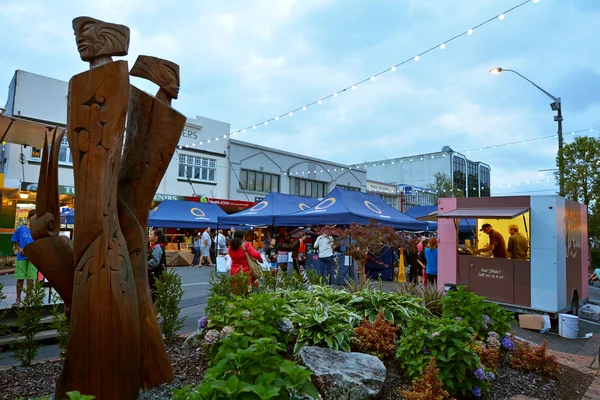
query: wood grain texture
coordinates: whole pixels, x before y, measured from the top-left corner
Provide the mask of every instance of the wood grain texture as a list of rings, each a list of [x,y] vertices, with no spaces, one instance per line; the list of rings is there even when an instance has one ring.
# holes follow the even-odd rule
[[[155,57],[140,54],[130,72],[132,76],[140,77],[148,80],[158,85],[159,89],[156,95],[157,99],[171,106],[172,99],[177,99],[180,87],[180,73],[179,66],[173,62]]]
[[[57,387],[57,398],[65,398],[64,390],[75,390],[104,399],[136,399],[140,388],[140,326],[136,284],[125,240],[119,224],[117,208],[117,187],[125,120],[129,98],[129,80],[127,64],[124,60],[103,64],[73,77],[69,83],[68,122],[68,138],[73,157],[76,198],[75,229],[73,248],[75,271],[70,327],[70,339],[63,387]]]
[[[157,189],[168,167],[186,121],[186,117],[162,102],[131,85],[130,91],[129,108],[126,139],[118,186],[118,205],[120,226],[125,237],[136,282],[140,316],[141,346],[144,350],[141,355],[141,379],[143,388],[151,387],[174,380],[172,366],[163,344],[162,337],[154,311],[148,283],[147,252],[147,227],[150,207]]]

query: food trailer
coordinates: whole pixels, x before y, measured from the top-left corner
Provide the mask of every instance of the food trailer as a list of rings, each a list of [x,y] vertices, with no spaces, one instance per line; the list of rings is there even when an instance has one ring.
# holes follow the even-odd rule
[[[449,284],[464,285],[468,290],[500,304],[506,308],[521,313],[531,312],[546,313],[555,318],[557,313],[572,310],[576,313],[579,305],[588,300],[588,246],[587,209],[585,205],[554,195],[540,196],[487,197],[483,198],[442,198],[438,203],[439,268],[438,275],[438,284],[441,288]],[[486,247],[489,242],[489,235],[479,230],[484,223],[490,224],[494,230],[502,234],[508,246],[509,236],[508,225],[518,225],[519,231],[529,240],[529,256],[527,260],[517,260],[479,255],[473,255],[473,250]],[[459,247],[457,229],[460,219],[477,219],[473,227],[477,240]]]

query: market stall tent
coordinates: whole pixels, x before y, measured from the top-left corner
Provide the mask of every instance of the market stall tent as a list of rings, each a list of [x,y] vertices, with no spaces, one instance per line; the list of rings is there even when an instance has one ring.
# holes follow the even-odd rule
[[[164,200],[155,208],[150,212],[148,226],[156,228],[181,228],[198,229],[207,227],[216,228],[218,218],[227,215],[217,204],[192,202],[190,201]]]
[[[218,222],[220,226],[229,225],[250,225],[257,226],[274,225],[275,217],[278,216],[290,214],[307,209],[315,205],[319,202],[317,198],[309,198],[279,193],[271,192],[261,201],[249,209],[233,214],[219,217]]]
[[[291,214],[275,217],[275,226],[296,226],[336,224],[343,225],[357,223],[366,225],[372,220],[397,229],[416,232],[428,231],[428,223],[424,221],[419,221],[400,212],[389,205],[378,196],[355,191],[346,190],[336,187],[320,202],[311,208]]]

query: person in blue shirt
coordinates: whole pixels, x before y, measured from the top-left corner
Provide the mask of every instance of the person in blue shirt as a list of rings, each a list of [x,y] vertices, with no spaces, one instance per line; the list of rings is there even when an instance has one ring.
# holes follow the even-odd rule
[[[424,250],[426,261],[427,261],[426,266],[427,282],[433,285],[437,285],[438,263],[438,241],[436,238],[432,238],[429,242],[429,247]]]
[[[24,281],[27,280],[27,288],[29,289],[37,277],[38,272],[36,268],[27,258],[23,252],[23,248],[34,241],[31,235],[30,228],[31,220],[36,213],[35,209],[29,211],[27,219],[28,221],[27,225],[21,226],[16,229],[11,239],[17,251],[17,257],[14,277],[17,281],[16,288],[16,302],[12,305],[15,307],[20,305],[21,301],[21,297]]]

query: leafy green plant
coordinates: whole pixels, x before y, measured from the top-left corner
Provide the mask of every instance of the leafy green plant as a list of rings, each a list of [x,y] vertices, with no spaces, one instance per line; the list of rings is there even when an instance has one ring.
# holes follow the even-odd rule
[[[399,327],[393,325],[385,320],[381,312],[373,324],[365,318],[354,330],[356,334],[356,346],[361,352],[373,355],[381,359],[385,359],[395,354],[396,348],[395,342],[399,336],[397,334]]]
[[[279,328],[281,322],[289,313],[286,309],[286,301],[272,292],[265,293],[254,293],[246,298],[239,298],[232,300],[221,297],[217,298],[211,298],[208,300],[209,320],[207,329],[215,329],[220,330],[227,326],[233,326],[236,332],[246,336],[255,338],[272,337],[281,342],[287,343],[289,332],[281,331]]]
[[[420,303],[434,315],[439,317],[443,315],[443,310],[441,300],[445,296],[445,292],[439,289],[434,285],[424,285],[412,282],[408,282],[406,283],[400,283],[396,285],[397,292],[402,295],[413,297],[420,299]]]
[[[25,298],[22,302],[22,307],[15,308],[16,320],[13,326],[15,328],[15,334],[20,336],[16,340],[11,343],[11,348],[14,349],[14,357],[20,361],[23,366],[29,366],[38,353],[40,346],[39,342],[35,340],[35,336],[44,330],[41,322],[43,305],[44,303],[45,291],[41,282],[35,281],[31,284],[27,285],[25,292]]]
[[[249,294],[257,288],[252,285],[247,285],[251,275],[244,273],[239,273],[232,275],[228,273],[224,274],[221,273],[211,272],[210,285],[209,293],[211,297],[216,296],[221,296],[229,298],[238,297],[247,297]]]
[[[206,371],[204,381],[193,390],[188,387],[175,391],[173,399],[178,400],[197,400],[276,399],[291,399],[306,395],[316,398],[320,396],[310,380],[311,372],[291,361],[284,359],[279,353],[285,350],[284,346],[271,338],[252,338],[234,332],[230,337],[223,340],[215,359],[215,365]]]
[[[52,299],[53,305],[51,309],[52,321],[50,327],[58,332],[58,345],[61,350],[66,350],[68,345],[69,339],[69,329],[67,317],[64,311],[64,305],[60,296],[56,293],[52,292]]]
[[[453,396],[466,396],[489,390],[489,384],[486,373],[481,367],[481,363],[473,348],[473,331],[461,321],[447,318],[439,319],[416,316],[407,326],[400,340],[396,355],[409,378],[413,379],[420,376],[431,359],[435,360],[436,364],[440,370],[439,377],[444,384],[445,389]]]
[[[432,357],[427,366],[426,366],[422,377],[413,380],[412,387],[412,391],[404,390],[400,390],[400,395],[402,399],[407,400],[453,400],[449,393],[443,388],[443,383],[439,377],[439,370],[436,365],[435,361]]]
[[[335,304],[330,305],[321,303],[311,304],[297,304],[295,308],[288,307],[291,321],[298,325],[298,334],[297,341],[294,348],[294,353],[298,353],[301,348],[305,345],[312,345],[331,348],[337,350],[350,351],[350,340],[355,334],[353,330],[354,325],[360,321],[360,316],[350,311],[345,307]]]
[[[408,296],[377,290],[369,289],[365,289],[355,294],[354,298],[348,302],[348,308],[372,322],[376,320],[379,313],[383,312],[384,317],[388,322],[400,326],[403,330],[406,324],[415,316],[420,315],[430,315],[430,312],[420,304],[418,299]]]
[[[465,290],[464,286],[459,286],[458,290],[449,292],[442,298],[443,316],[445,317],[461,319],[468,325],[472,327],[479,337],[486,338],[489,332],[495,332],[502,336],[509,332],[510,328],[510,322],[514,320],[513,315],[507,311],[503,310],[498,304],[483,301],[485,298]]]
[[[353,294],[369,288],[372,286],[372,281],[369,277],[364,279],[360,279],[356,280],[351,279],[347,279],[345,284],[345,288],[348,292]]]
[[[162,317],[160,323],[161,331],[167,339],[175,337],[180,329],[183,327],[185,318],[179,318],[180,310],[179,304],[183,295],[182,280],[180,275],[172,270],[166,271],[156,281],[156,309],[158,314]]]

